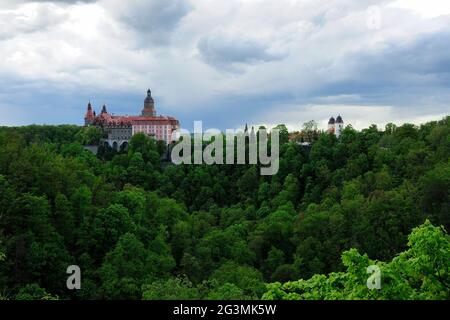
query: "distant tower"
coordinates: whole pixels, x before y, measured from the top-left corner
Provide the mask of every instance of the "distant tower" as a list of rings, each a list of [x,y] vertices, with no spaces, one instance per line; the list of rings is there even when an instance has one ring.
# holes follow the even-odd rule
[[[142,111],[142,116],[147,116],[152,117],[156,116],[155,108],[154,105],[154,101],[151,94],[151,90],[149,89],[148,88],[147,95],[147,96],[144,101],[144,107]]]
[[[86,112],[84,120],[85,120],[85,126],[92,125],[94,121],[95,117],[95,112],[93,112],[91,103],[89,101],[87,108],[87,112]]]
[[[106,105],[103,105],[101,112],[101,114],[107,114],[107,112]]]
[[[332,117],[329,119],[328,126],[328,133],[334,134],[335,132],[335,121],[334,117]]]
[[[339,114],[338,117],[336,119],[335,129],[335,133],[336,137],[339,137],[341,133],[344,128],[344,123],[342,118]]]

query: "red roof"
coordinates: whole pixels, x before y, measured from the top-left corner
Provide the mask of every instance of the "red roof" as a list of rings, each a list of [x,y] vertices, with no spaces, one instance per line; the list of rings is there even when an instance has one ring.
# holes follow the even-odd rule
[[[158,116],[153,117],[149,116],[112,116],[107,113],[103,113],[96,117],[95,121],[99,123],[111,124],[124,125],[132,125],[137,123],[142,124],[152,124],[156,125],[161,124],[178,124],[178,120],[172,117]]]

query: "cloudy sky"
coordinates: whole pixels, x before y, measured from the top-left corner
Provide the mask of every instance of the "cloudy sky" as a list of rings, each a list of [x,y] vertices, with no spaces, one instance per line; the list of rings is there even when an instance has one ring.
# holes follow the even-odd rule
[[[450,115],[450,0],[132,0],[38,1],[0,0],[0,125],[82,123],[87,103],[91,101],[98,111],[103,103],[114,114],[135,114],[140,112],[147,88],[152,88],[158,113],[177,117],[185,128],[192,128],[194,120],[203,120],[205,127],[222,129],[241,127],[243,123],[272,125],[285,122],[291,129],[298,129],[303,122],[314,119],[324,128],[329,117],[340,113],[346,122],[360,129],[374,123],[382,126],[388,122],[400,123],[407,122],[420,123]]]

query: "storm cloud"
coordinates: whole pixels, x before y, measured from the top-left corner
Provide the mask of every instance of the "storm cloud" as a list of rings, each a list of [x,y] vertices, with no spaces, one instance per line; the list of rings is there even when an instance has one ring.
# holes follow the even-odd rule
[[[96,108],[106,102],[112,112],[133,114],[139,111],[148,86],[153,91],[159,113],[177,116],[188,129],[193,120],[204,120],[206,126],[219,128],[238,127],[245,123],[274,125],[283,121],[292,128],[299,128],[303,122],[313,119],[322,123],[332,114],[340,112],[346,121],[358,128],[374,122],[380,125],[390,121],[410,121],[416,123],[448,114],[450,110],[450,7],[446,1],[430,0],[425,3],[416,1],[350,0],[217,0],[213,1],[161,0],[35,1],[7,0],[0,3],[0,125],[36,123],[81,123],[86,104],[90,99]]]
[[[188,1],[182,0],[131,0],[127,1],[117,0],[108,0],[103,2],[105,7],[120,21],[139,34],[142,39],[142,45],[158,45],[170,43],[171,34],[177,27],[182,19],[192,8]]]
[[[258,40],[239,36],[232,37],[220,34],[218,35],[209,35],[201,39],[198,44],[198,49],[202,58],[206,63],[222,68],[232,69],[242,64],[254,64],[284,59],[287,53],[272,51],[269,43],[266,43]]]

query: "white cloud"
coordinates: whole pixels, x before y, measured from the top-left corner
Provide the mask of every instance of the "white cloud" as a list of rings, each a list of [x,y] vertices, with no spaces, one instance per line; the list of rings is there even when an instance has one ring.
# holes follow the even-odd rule
[[[0,10],[0,40],[11,38],[23,33],[44,32],[57,25],[63,22],[67,16],[65,12],[57,6],[52,4],[39,4],[33,3],[31,4],[23,5],[15,10]]]
[[[428,1],[421,0],[398,0],[391,4],[392,7],[397,7],[402,8],[413,11],[418,14],[424,18],[432,18],[437,17],[442,15],[446,15],[450,14],[450,2],[447,0],[426,0]]]
[[[14,94],[19,86],[38,92],[62,92],[87,100],[96,92],[137,96],[151,86],[157,98],[157,104],[174,115],[194,114],[199,118],[208,110],[227,113],[228,123],[235,124],[237,115],[255,119],[264,114],[267,122],[271,115],[285,112],[285,106],[332,105],[389,106],[392,115],[399,110],[418,110],[424,107],[417,102],[430,103],[417,96],[422,95],[435,103],[437,108],[417,116],[436,115],[448,113],[448,95],[450,62],[446,55],[450,46],[440,40],[449,38],[450,17],[441,15],[448,11],[447,1],[428,1],[432,8],[423,17],[416,14],[423,9],[416,2],[373,0],[232,0],[184,1],[140,0],[60,1],[33,3],[15,0],[0,3],[0,104],[3,94]],[[379,28],[367,28],[367,7],[378,5],[381,17]],[[210,114],[210,118],[215,121],[221,117]],[[16,109],[24,108],[19,102]]]

